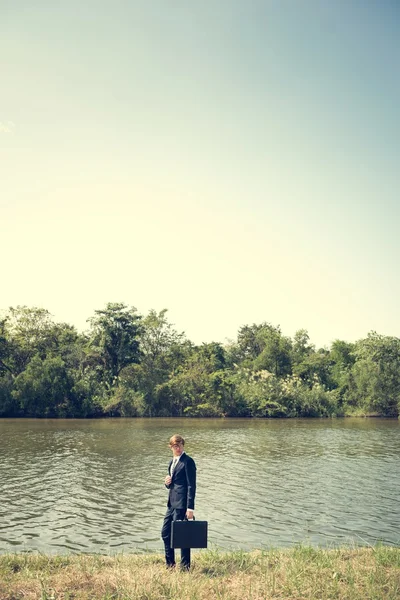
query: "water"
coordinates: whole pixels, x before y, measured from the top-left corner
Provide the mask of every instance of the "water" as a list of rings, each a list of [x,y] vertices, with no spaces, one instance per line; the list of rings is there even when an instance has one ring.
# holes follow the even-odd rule
[[[367,545],[379,542],[391,545],[400,544],[400,421],[384,419],[284,420],[145,419],[58,420],[2,419],[0,425],[0,552],[40,551],[46,553],[85,552],[104,553],[162,551],[160,531],[168,494],[163,484],[170,455],[168,440],[173,433],[182,433],[187,439],[186,450],[195,459],[198,469],[198,490],[196,500],[196,518],[209,521],[209,545],[228,549],[243,548],[289,547],[299,543],[331,547],[347,544]]]

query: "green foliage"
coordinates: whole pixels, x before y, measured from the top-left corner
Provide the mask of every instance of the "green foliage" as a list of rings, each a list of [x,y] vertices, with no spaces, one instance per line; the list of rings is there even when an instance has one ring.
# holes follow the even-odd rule
[[[139,392],[134,391],[121,386],[114,389],[109,403],[104,407],[103,416],[118,417],[139,417],[144,415],[145,411],[145,404],[143,395]]]
[[[337,392],[326,390],[323,384],[315,376],[312,388],[299,377],[294,375],[289,375],[284,378],[279,378],[267,371],[251,371],[247,369],[240,369],[237,375],[237,388],[248,406],[251,416],[260,417],[306,417],[329,416],[337,413]]]
[[[238,392],[248,409],[250,415],[254,417],[284,417],[291,416],[284,404],[280,380],[270,372],[265,370],[261,371],[253,371],[246,368],[238,369],[236,376],[236,385]]]
[[[263,350],[253,363],[255,368],[262,370],[266,369],[274,373],[275,376],[282,377],[291,373],[291,341],[289,338],[282,336],[279,328],[273,328],[269,326],[263,328],[258,337],[262,340],[263,346]]]
[[[316,379],[324,385],[328,390],[337,387],[332,379],[332,373],[331,373],[333,364],[330,352],[324,349],[321,349],[316,352],[315,351],[303,357],[302,361],[294,366],[293,373],[301,378],[311,388],[312,388]]]
[[[163,384],[168,381],[171,372],[177,369],[191,350],[191,345],[187,343],[184,334],[176,331],[168,321],[166,316],[167,310],[163,309],[159,314],[153,310],[143,319],[140,335],[140,343],[141,357],[140,364],[134,365],[129,369],[124,369],[123,376],[125,387],[142,394],[144,398],[143,414],[147,416],[162,415],[171,408],[168,401],[168,393],[164,393]]]
[[[232,416],[231,412],[236,413],[233,384],[224,368],[226,363],[224,348],[219,343],[211,343],[192,348],[191,354],[187,357],[184,363],[172,373],[167,382],[158,389],[162,393],[164,398],[169,398],[172,411],[172,414],[179,416],[186,415],[199,416],[207,413],[207,416]]]
[[[328,417],[338,414],[337,392],[334,390],[328,390],[318,376],[314,374],[314,380],[311,387],[308,381],[307,384],[298,377],[294,376],[289,377],[282,381],[284,403],[290,410],[292,416],[307,417]]]
[[[10,373],[5,372],[0,377],[0,417],[13,417],[18,416],[20,411],[18,402],[14,399],[12,395],[13,385],[13,379]]]
[[[72,417],[98,417],[103,416],[103,409],[109,402],[109,390],[105,383],[98,379],[98,373],[87,369],[83,372],[80,370],[74,370],[71,372],[74,383],[72,389],[72,396],[74,400],[74,410],[70,412],[67,416]],[[70,403],[71,410],[73,408]]]
[[[308,332],[304,328],[296,331],[293,339],[292,350],[292,361],[294,364],[298,364],[302,362],[313,353],[315,352],[315,347],[311,344]]]
[[[242,357],[242,361],[244,366],[258,370],[268,370],[278,376],[284,376],[291,373],[291,357],[292,343],[290,338],[284,337],[281,332],[280,327],[275,327],[268,323],[264,323],[260,325],[245,326],[240,329],[238,335],[239,357]]]
[[[315,349],[306,330],[298,330],[292,340],[282,334],[280,328],[267,323],[245,325],[239,330],[237,339],[224,346],[214,342],[195,346],[168,322],[166,309],[159,312],[152,310],[143,318],[133,309],[121,303],[109,303],[90,320],[91,328],[87,334],[80,334],[67,323],[55,323],[47,310],[22,306],[11,308],[0,322],[0,416],[53,417],[112,417],[163,416],[288,418],[297,417],[325,417],[347,414],[375,414],[398,417],[400,409],[400,339],[371,333],[354,344],[335,339],[330,349]]]
[[[12,396],[18,403],[23,415],[29,417],[58,417],[67,415],[72,392],[73,382],[67,371],[64,363],[61,357],[47,358],[43,360],[38,356],[34,356],[25,370],[17,376],[14,382],[14,388],[12,392]]]
[[[12,368],[10,364],[10,360],[12,352],[11,343],[7,336],[7,332],[6,325],[8,319],[7,318],[0,320],[0,377],[7,373],[12,374]]]
[[[360,340],[355,346],[354,352],[355,362],[352,368],[348,386],[347,400],[349,404],[362,406],[367,411],[374,411],[389,416],[398,416],[400,409],[400,342],[398,338],[380,335],[375,332],[371,332],[366,339]]]
[[[331,362],[331,380],[334,386],[338,391],[338,401],[341,406],[345,403],[345,399],[348,394],[351,374],[356,359],[354,354],[355,344],[350,343],[340,340],[335,340],[332,344],[330,352]]]
[[[268,325],[264,323],[260,325],[254,324],[250,326],[246,325],[240,328],[238,333],[237,340],[238,354],[237,352],[238,362],[251,361],[257,358],[263,349],[262,332],[263,328]]]
[[[140,326],[139,322],[141,318],[134,307],[129,308],[124,303],[108,303],[105,310],[95,310],[95,317],[89,319],[91,326],[91,332],[90,345],[93,361],[99,368],[104,379],[111,385],[116,384],[120,373],[123,368],[140,360],[139,340]]]
[[[37,354],[44,359],[52,347],[53,339],[53,324],[50,313],[46,310],[41,308],[31,308],[24,306],[17,306],[16,308],[10,307],[5,325],[9,347],[9,358],[11,371],[16,375],[24,371],[31,359]]]

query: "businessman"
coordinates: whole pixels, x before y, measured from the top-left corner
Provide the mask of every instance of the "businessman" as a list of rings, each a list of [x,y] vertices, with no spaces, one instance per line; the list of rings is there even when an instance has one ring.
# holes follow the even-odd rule
[[[166,476],[164,482],[166,487],[169,491],[167,509],[162,528],[161,534],[165,547],[165,555],[167,568],[175,568],[175,554],[174,549],[170,547],[171,543],[171,524],[175,520],[193,519],[196,488],[196,466],[194,460],[184,452],[185,439],[179,435],[173,435],[170,440],[169,444],[173,455],[168,467],[169,475]],[[181,568],[184,570],[190,570],[190,548],[185,548],[181,550]]]

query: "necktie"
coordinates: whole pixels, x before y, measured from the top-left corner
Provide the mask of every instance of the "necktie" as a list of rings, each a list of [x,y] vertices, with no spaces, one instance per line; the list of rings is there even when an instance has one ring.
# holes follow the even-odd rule
[[[174,458],[171,466],[171,477],[172,477],[174,470],[177,464],[178,459],[176,458]]]

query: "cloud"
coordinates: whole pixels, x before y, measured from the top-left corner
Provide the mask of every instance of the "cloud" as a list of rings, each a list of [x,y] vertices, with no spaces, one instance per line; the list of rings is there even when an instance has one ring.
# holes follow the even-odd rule
[[[4,122],[0,122],[0,133],[13,133],[13,132],[15,128],[15,124],[11,121],[8,121]]]

